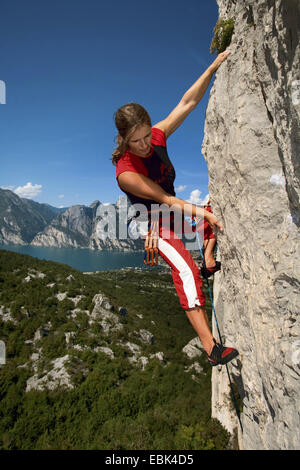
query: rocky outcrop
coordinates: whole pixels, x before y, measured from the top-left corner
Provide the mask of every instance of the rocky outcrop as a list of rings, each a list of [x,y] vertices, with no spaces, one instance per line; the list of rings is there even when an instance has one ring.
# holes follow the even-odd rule
[[[60,209],[54,208],[47,204],[40,204],[34,201],[17,196],[13,191],[0,189],[0,244],[18,244],[22,245],[30,243],[35,234],[44,229],[57,215],[57,211]]]
[[[3,322],[8,322],[17,323],[17,321],[12,317],[10,309],[5,307],[6,306],[0,305],[0,320]]]
[[[202,344],[199,337],[196,337],[190,341],[183,349],[182,351],[190,358],[192,359],[196,357],[200,357],[202,355],[203,349]]]
[[[115,204],[110,206],[114,215],[111,226],[105,225],[106,215],[102,215],[98,208],[103,207],[97,199],[89,207],[82,205],[75,205],[68,208],[59,209],[46,204],[41,204],[31,200],[19,197],[13,191],[0,189],[0,244],[10,244],[58,247],[86,248],[96,250],[135,251],[142,251],[144,244],[143,240],[130,238],[127,234],[127,219],[120,222],[121,218],[125,213],[123,208],[127,208],[127,196],[121,196]]]
[[[105,206],[98,206],[95,216],[91,237],[90,236],[89,248],[100,250],[134,251],[144,251],[144,241],[139,238],[138,239],[134,239],[128,236],[127,223],[130,219],[128,215],[129,203],[127,196],[120,196],[115,205],[110,205],[110,215],[109,215],[102,211]]]
[[[212,383],[213,392],[212,403],[213,414],[232,432],[239,430],[239,444],[241,449],[298,449],[300,441],[300,424],[299,420],[300,332],[299,324],[300,286],[300,217],[300,161],[299,157],[300,143],[300,47],[299,40],[300,4],[298,0],[269,0],[249,1],[217,0],[219,7],[219,17],[235,19],[235,28],[230,47],[231,55],[217,72],[207,108],[203,149],[209,172],[209,189],[213,211],[224,224],[224,232],[218,235],[219,255],[223,270],[215,275],[214,296],[217,314],[226,344],[236,346],[241,355],[228,366],[242,399],[242,413],[243,435],[233,412],[225,367],[213,370]]]
[[[103,208],[99,201],[94,201],[89,207],[82,205],[76,205],[69,208],[62,214],[58,215],[45,229],[34,237],[31,243],[32,245],[43,246],[86,248],[100,250],[134,251],[143,249],[143,243],[142,239],[134,240],[128,237],[124,238],[119,234],[120,220],[120,212],[125,204],[127,208],[127,200],[126,196],[121,196],[115,205],[110,206],[113,213],[111,224],[112,229],[105,223],[107,216],[98,209]]]
[[[154,338],[153,334],[149,331],[144,329],[140,329],[139,331],[135,331],[134,334],[134,336],[140,340],[143,343],[151,345],[154,344]]]
[[[32,245],[41,246],[47,246],[64,247],[71,246],[76,248],[87,247],[92,233],[93,220],[94,212],[92,208],[81,205],[74,205],[67,209],[64,213],[59,215],[41,232],[34,237],[31,243]]]
[[[102,329],[104,334],[106,334],[123,329],[123,325],[120,323],[120,319],[118,315],[112,312],[113,307],[109,301],[110,300],[100,293],[95,295],[93,299],[94,308],[91,314],[91,319],[89,320],[89,324],[97,323]]]
[[[46,373],[39,374],[35,374],[27,380],[26,387],[26,392],[29,392],[31,390],[53,390],[58,387],[62,387],[68,389],[73,389],[74,387],[73,383],[72,383],[70,371],[67,369],[76,363],[76,373],[79,369],[84,376],[89,372],[82,362],[77,358],[72,358],[68,355],[64,355],[66,356],[56,358],[55,360],[51,361],[51,369]],[[32,356],[32,360],[40,359],[38,355],[36,358]]]

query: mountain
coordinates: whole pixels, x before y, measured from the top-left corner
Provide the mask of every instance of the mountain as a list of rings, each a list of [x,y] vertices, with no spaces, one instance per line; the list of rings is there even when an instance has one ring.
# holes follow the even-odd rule
[[[60,207],[60,208],[52,206],[49,204],[45,203],[43,204],[51,209],[49,210],[52,210],[55,214],[59,214],[63,212],[68,208],[66,207]],[[34,202],[33,200],[32,202]]]
[[[87,248],[101,250],[135,251],[144,249],[144,242],[140,239],[135,240],[130,238],[121,239],[118,237],[120,222],[120,213],[125,204],[127,206],[127,196],[121,196],[116,204],[109,206],[113,213],[113,215],[109,221],[111,229],[109,236],[103,237],[106,232],[107,235],[108,226],[104,223],[106,220],[106,214],[100,215],[98,210],[101,206],[100,201],[94,201],[89,207],[82,205],[75,205],[70,207],[64,212],[56,217],[55,219],[33,238],[31,244],[38,246],[48,246],[65,247],[72,246],[78,248]],[[115,237],[111,236],[115,233]]]
[[[47,204],[41,204],[28,199],[21,198],[11,191],[0,189],[0,244],[31,244],[37,246],[88,248],[98,250],[107,250],[130,251],[143,250],[143,243],[141,239],[135,240],[128,238],[122,239],[118,238],[120,218],[120,212],[124,204],[128,204],[126,196],[120,197],[116,204],[111,206],[116,215],[114,222],[116,237],[99,237],[106,229],[101,227],[102,216],[97,211],[102,204],[98,201],[94,201],[89,207],[82,205],[76,205],[66,208],[55,208]]]
[[[9,190],[0,189],[0,243],[5,244],[29,244],[32,240],[36,233],[42,231],[57,215],[57,209],[47,204],[41,204],[31,200],[19,197],[13,192]]]
[[[300,94],[300,35],[300,2],[279,0],[245,2],[218,0],[220,19],[234,18],[234,32],[230,46],[231,54],[216,73],[216,78],[211,90],[206,115],[204,140],[202,150],[207,162],[209,174],[209,192],[214,213],[222,217],[226,231],[217,239],[223,269],[214,276],[214,296],[221,332],[227,343],[237,348],[241,355],[228,367],[241,396],[241,411],[242,432],[234,410],[228,402],[229,385],[226,370],[214,368],[212,376],[212,412],[230,432],[238,431],[239,448],[246,450],[298,450],[300,441],[300,389],[299,384],[300,350],[300,242]]]
[[[0,361],[0,449],[129,449],[226,449],[230,447],[229,435],[219,422],[210,418],[211,370],[198,338],[180,307],[170,272],[164,268],[132,269],[85,274],[66,265],[6,251],[0,249],[0,338],[2,342]],[[3,342],[6,350],[3,361]]]
[[[64,247],[68,246],[79,247],[88,247],[92,233],[93,221],[95,217],[94,209],[81,205],[74,205],[65,210],[62,214],[57,215],[45,228],[35,235],[31,242],[32,245],[43,246],[49,246]]]

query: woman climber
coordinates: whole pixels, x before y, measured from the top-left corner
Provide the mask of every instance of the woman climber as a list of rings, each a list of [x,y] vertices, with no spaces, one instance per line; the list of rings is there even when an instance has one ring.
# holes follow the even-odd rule
[[[116,176],[119,187],[128,197],[132,204],[142,204],[147,208],[151,233],[150,237],[157,245],[157,250],[160,255],[170,266],[174,283],[181,306],[185,311],[190,322],[200,338],[209,362],[213,366],[220,364],[225,364],[238,355],[238,350],[220,344],[215,340],[210,330],[208,319],[205,308],[205,297],[202,290],[202,281],[197,265],[176,232],[174,217],[169,224],[165,225],[161,213],[154,224],[151,220],[154,204],[156,208],[163,203],[165,207],[176,208],[182,215],[204,219],[209,225],[211,231],[216,233],[217,229],[224,230],[214,213],[176,197],[174,189],[175,172],[167,152],[166,141],[171,134],[178,128],[189,114],[198,104],[205,92],[214,73],[229,55],[229,50],[219,54],[215,60],[191,87],[186,92],[178,104],[166,118],[153,126],[149,115],[143,107],[136,103],[125,104],[118,109],[114,116],[116,127],[118,131],[117,140],[117,147],[113,153],[112,160],[116,168]],[[207,258],[208,268],[214,269],[214,260]],[[150,234],[144,233],[148,244]],[[209,237],[207,243],[211,243]],[[183,222],[181,229],[185,226]]]

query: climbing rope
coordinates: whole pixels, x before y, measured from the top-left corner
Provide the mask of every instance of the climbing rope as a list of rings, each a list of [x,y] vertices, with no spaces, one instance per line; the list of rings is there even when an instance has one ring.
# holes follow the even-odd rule
[[[228,377],[233,401],[238,420],[242,431],[243,433],[243,427],[241,421],[240,412],[236,400],[232,382],[231,379],[228,367],[228,364],[225,364]],[[209,284],[209,280],[206,276],[206,280],[210,298],[213,312],[218,333],[219,337],[220,343],[223,347],[223,344],[221,334],[217,317],[213,300],[213,298]],[[203,265],[204,269],[206,269],[206,265],[205,262],[203,249],[201,245],[200,240],[199,232],[196,229],[196,236],[201,257],[202,257]],[[196,227],[197,223],[195,218],[191,218],[192,222],[190,222],[192,226]]]

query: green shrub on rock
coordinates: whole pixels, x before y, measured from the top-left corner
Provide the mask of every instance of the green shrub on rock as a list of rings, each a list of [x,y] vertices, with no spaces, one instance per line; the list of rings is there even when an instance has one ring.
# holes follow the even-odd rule
[[[211,43],[210,50],[212,54],[215,50],[218,54],[226,50],[226,48],[230,45],[233,32],[234,32],[234,19],[232,18],[226,20],[219,18],[214,29],[214,36]]]

